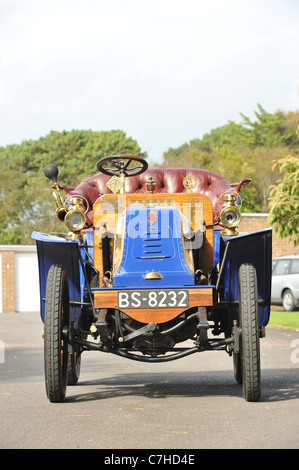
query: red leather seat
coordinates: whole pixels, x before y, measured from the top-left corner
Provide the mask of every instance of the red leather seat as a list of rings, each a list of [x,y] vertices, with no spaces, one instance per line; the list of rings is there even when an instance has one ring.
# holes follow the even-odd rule
[[[183,185],[183,179],[187,176],[195,176],[197,183],[192,192],[202,194],[208,197],[212,203],[214,208],[214,221],[218,219],[220,212],[220,208],[217,202],[220,195],[224,192],[233,188],[223,177],[216,173],[208,170],[200,169],[170,168],[148,168],[145,172],[139,175],[126,178],[126,193],[148,193],[146,186],[146,180],[151,176],[156,182],[156,187],[154,193],[183,193],[187,191]],[[88,222],[92,225],[92,208],[93,204],[100,195],[111,193],[106,184],[111,177],[102,173],[98,173],[85,178],[70,194],[83,195],[88,201],[90,206],[87,215]],[[242,183],[238,183],[238,191]],[[241,180],[244,182],[249,180]]]

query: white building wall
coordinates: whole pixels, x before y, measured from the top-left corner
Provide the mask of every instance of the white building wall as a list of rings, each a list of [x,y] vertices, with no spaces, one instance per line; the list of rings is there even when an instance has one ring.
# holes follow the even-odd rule
[[[39,311],[40,307],[39,288],[38,265],[37,257],[36,253],[26,252],[25,253],[19,252],[15,252],[15,306],[16,312]]]
[[[0,313],[11,310],[5,310],[3,292],[3,287],[11,289],[14,300],[14,308],[16,312],[40,311],[39,277],[38,264],[36,245],[0,245]],[[5,274],[5,270],[2,270],[2,265],[1,261],[3,253],[7,251],[14,254],[14,282],[10,280],[4,279]]]

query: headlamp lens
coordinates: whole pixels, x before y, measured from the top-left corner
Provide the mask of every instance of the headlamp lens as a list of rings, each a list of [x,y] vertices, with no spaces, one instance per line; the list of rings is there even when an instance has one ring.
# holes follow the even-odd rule
[[[236,207],[227,207],[222,210],[220,218],[222,223],[225,227],[232,228],[238,226],[241,220],[241,214],[238,208]]]
[[[65,222],[68,229],[72,231],[79,231],[84,227],[85,223],[85,214],[79,211],[71,211],[69,212],[68,212],[65,218]]]

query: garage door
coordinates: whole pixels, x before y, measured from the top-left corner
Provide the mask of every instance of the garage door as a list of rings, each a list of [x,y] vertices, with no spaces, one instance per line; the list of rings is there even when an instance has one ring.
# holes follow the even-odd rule
[[[16,312],[40,311],[39,296],[39,288],[38,265],[37,256],[35,252],[30,253],[15,252],[15,306]]]

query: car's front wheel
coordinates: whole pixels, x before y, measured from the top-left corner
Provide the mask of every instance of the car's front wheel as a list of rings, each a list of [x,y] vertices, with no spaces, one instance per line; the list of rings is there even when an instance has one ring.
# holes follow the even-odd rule
[[[284,291],[282,298],[282,304],[285,311],[294,311],[295,309],[295,301],[292,293],[291,290],[288,289]]]
[[[69,315],[69,293],[66,272],[62,265],[52,265],[48,273],[45,302],[44,335],[44,363],[46,391],[48,399],[52,402],[60,402],[64,400],[66,391],[68,366],[68,337]]]

